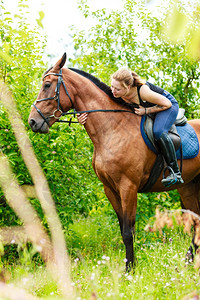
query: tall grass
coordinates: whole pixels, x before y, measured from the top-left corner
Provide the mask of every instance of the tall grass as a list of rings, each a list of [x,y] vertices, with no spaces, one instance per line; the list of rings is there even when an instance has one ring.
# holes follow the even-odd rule
[[[72,274],[74,285],[80,295],[80,299],[88,299],[92,291],[96,293],[99,299],[181,299],[186,295],[200,289],[199,273],[193,266],[185,263],[185,255],[189,247],[191,241],[191,237],[184,233],[182,229],[178,228],[174,229],[166,229],[162,236],[156,233],[146,233],[143,231],[137,233],[135,247],[137,259],[137,265],[134,273],[125,274],[125,251],[121,239],[117,223],[109,222],[107,217],[99,216],[98,220],[91,219],[81,220],[72,226],[78,236],[82,231],[81,245],[73,264],[72,265]],[[98,236],[98,230],[100,231]]]
[[[192,264],[186,264],[185,259],[185,255],[189,247],[191,241],[191,237],[184,233],[181,228],[169,229],[165,229],[162,236],[157,233],[147,233],[142,230],[136,234],[135,248],[137,259],[137,263],[135,271],[127,274],[125,271],[125,251],[120,234],[118,224],[114,215],[96,214],[86,219],[82,218],[78,219],[74,224],[70,225],[69,231],[65,233],[69,251],[71,256],[72,266],[71,274],[72,280],[72,284],[76,292],[76,300],[91,299],[92,292],[97,297],[93,299],[155,299],[182,299],[187,295],[200,292],[200,286],[199,273]],[[25,251],[20,257],[19,261],[11,272],[12,274],[10,282],[16,282],[28,290],[28,292],[45,299],[62,299],[53,280],[49,276],[42,265],[39,267],[36,259],[34,264],[29,252]],[[29,253],[28,259],[21,259],[28,254]]]

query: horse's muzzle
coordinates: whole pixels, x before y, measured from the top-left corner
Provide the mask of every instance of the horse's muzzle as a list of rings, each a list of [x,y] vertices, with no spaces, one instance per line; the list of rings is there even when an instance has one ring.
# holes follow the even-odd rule
[[[46,122],[42,119],[38,119],[40,120],[34,118],[30,118],[28,122],[33,132],[46,133],[50,132],[49,131],[49,127]]]

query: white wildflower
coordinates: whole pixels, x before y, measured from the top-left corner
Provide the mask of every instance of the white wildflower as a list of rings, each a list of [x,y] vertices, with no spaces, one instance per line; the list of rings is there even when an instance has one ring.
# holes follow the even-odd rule
[[[95,273],[92,273],[91,276],[91,278],[89,279],[94,280],[95,278]]]
[[[133,277],[130,275],[128,275],[127,278],[130,282],[131,281],[133,280]]]

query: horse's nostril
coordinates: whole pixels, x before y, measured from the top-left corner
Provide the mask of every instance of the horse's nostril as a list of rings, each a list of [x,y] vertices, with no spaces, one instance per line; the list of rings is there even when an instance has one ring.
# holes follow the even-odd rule
[[[32,128],[36,123],[36,121],[34,119],[30,119],[29,122],[29,124]]]

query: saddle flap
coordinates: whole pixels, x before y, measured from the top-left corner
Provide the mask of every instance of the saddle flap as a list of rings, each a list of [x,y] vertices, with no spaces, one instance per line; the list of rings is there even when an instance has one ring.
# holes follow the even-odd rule
[[[150,141],[157,150],[158,150],[156,144],[154,137],[153,130],[153,122],[152,118],[147,115],[144,124],[144,130]],[[176,151],[177,150],[178,150],[180,146],[181,142],[181,139],[177,131],[175,124],[173,124],[169,131],[169,134],[173,142]]]
[[[181,140],[180,136],[177,131],[175,124],[173,124],[168,133],[169,133],[169,135],[174,145],[176,152],[179,148],[181,143]]]
[[[153,129],[153,119],[149,116],[147,114],[146,119],[144,123],[144,130],[150,141],[156,149],[157,149],[154,138]]]

